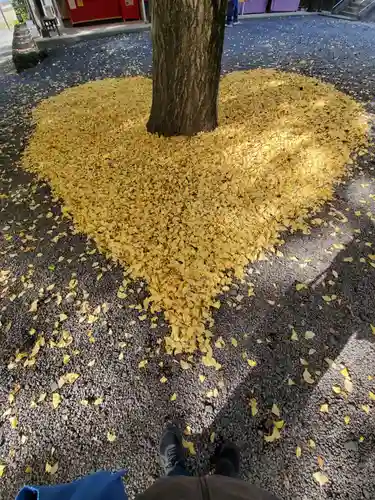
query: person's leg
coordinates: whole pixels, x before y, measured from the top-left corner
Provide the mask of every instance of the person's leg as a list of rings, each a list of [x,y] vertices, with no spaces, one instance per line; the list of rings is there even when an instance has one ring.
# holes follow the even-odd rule
[[[239,23],[238,18],[238,14],[239,4],[238,0],[234,0],[233,15],[233,22],[234,24],[238,24]]]
[[[179,428],[173,424],[168,424],[165,429],[162,435],[160,445],[160,460],[165,476],[179,476],[177,475],[191,476],[185,467],[185,463],[184,450],[182,444],[182,437]]]
[[[231,477],[238,477],[240,469],[240,454],[238,448],[233,444],[228,442],[221,445],[219,447],[216,451],[215,464],[215,475],[221,475]]]
[[[231,26],[233,21],[233,15],[234,5],[234,1],[232,0],[228,0],[227,13],[226,25],[229,26]]]

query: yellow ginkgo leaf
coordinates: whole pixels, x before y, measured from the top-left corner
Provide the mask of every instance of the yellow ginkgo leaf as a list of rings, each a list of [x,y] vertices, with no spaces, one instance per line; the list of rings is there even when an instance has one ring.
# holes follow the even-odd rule
[[[280,430],[284,427],[285,421],[283,420],[277,420],[279,421],[275,421],[274,424],[277,429]]]
[[[371,324],[370,325],[370,326],[372,334],[374,334],[375,336],[375,326]]]
[[[258,411],[257,406],[257,402],[255,398],[251,398],[250,401],[251,413],[253,417],[257,415]]]
[[[273,404],[271,411],[273,414],[279,417],[280,417],[280,411],[279,407],[275,404]]]
[[[375,393],[371,391],[370,390],[368,394],[370,399],[374,401],[375,401]]]
[[[199,376],[199,380],[202,384],[205,380],[206,378],[204,375],[200,374]]]
[[[329,478],[323,473],[320,471],[316,472],[313,475],[314,480],[321,486],[322,486],[328,483],[329,482]]]
[[[353,384],[351,380],[347,378],[345,378],[344,382],[344,386],[345,390],[349,393],[351,393],[353,389]]]
[[[67,383],[72,384],[81,376],[77,373],[68,373],[64,376]]]
[[[301,456],[302,452],[302,450],[300,446],[297,446],[296,449],[296,457],[299,458]]]
[[[310,340],[314,338],[315,337],[315,333],[311,331],[306,331],[305,334],[305,338],[306,340]]]
[[[140,368],[145,368],[148,363],[148,360],[143,360],[139,362],[138,367],[138,368],[142,369]]]
[[[37,403],[41,403],[45,401],[47,394],[45,391],[44,393],[42,393],[40,394],[38,399],[37,402]]]
[[[296,286],[296,290],[299,291],[304,290],[302,289],[306,289],[309,287],[304,283],[297,283]]]
[[[238,346],[238,342],[233,336],[231,339],[231,344],[235,347],[237,347]]]
[[[191,368],[191,365],[187,362],[183,360],[180,360],[180,365],[183,370],[187,370]]]
[[[303,373],[303,378],[306,383],[310,384],[314,384],[314,382],[315,382],[307,368],[306,368]]]
[[[210,436],[210,442],[213,443],[214,443],[216,434],[214,433],[216,432],[212,432]]]
[[[51,475],[57,474],[56,473],[58,469],[58,462],[56,462],[53,466],[47,462],[45,468],[46,473],[47,473]]]
[[[329,408],[328,404],[324,403],[326,404],[322,404],[320,407],[320,411],[324,413],[328,413],[329,412]]]
[[[269,443],[274,441],[280,439],[280,434],[279,430],[275,425],[273,428],[272,434],[267,436],[264,436],[264,440]]]
[[[25,473],[28,474],[32,473],[32,467],[29,465],[28,464],[25,468]]]
[[[370,407],[367,405],[361,405],[362,410],[366,413],[368,414],[370,411]]]
[[[344,421],[347,426],[350,422],[350,416],[346,415],[345,417],[344,415]]]
[[[164,375],[162,378],[161,376],[160,382],[163,383],[163,384],[167,382],[167,379]]]
[[[177,396],[177,394],[175,393],[173,393],[170,398],[170,402],[171,400],[172,402],[176,400]]]
[[[102,404],[104,400],[103,397],[99,397],[95,399],[93,403],[96,406],[98,406]]]
[[[6,467],[6,465],[4,464],[0,464],[0,478],[3,477]]]
[[[18,426],[18,418],[15,416],[13,416],[9,418],[10,424],[12,429],[16,429]]]
[[[349,373],[347,368],[346,367],[341,370],[340,369],[340,373],[345,377],[343,378],[350,378]]]
[[[294,328],[292,330],[292,334],[290,338],[293,341],[298,341],[299,337],[298,339],[298,335]]]
[[[29,312],[36,312],[38,307],[38,300],[34,300],[31,305],[29,309]]]
[[[183,447],[187,449],[189,451],[190,455],[196,455],[194,444],[195,443],[187,441],[184,439],[182,439],[182,443]]]
[[[108,431],[107,434],[107,440],[110,442],[114,442],[116,439],[116,434],[113,432]]]
[[[216,340],[215,345],[216,347],[220,349],[224,348],[225,346],[225,342],[222,337],[220,337]]]
[[[257,362],[256,361],[251,359],[247,359],[247,362],[250,367],[254,367],[257,366]]]
[[[341,393],[341,389],[340,386],[334,385],[333,384],[332,389],[335,394],[339,394]]]
[[[313,439],[309,439],[308,442],[308,444],[311,449],[315,449],[316,448],[316,444],[314,440]]]
[[[58,409],[57,408],[60,404],[62,399],[59,393],[56,392],[52,394],[52,404],[54,409]]]

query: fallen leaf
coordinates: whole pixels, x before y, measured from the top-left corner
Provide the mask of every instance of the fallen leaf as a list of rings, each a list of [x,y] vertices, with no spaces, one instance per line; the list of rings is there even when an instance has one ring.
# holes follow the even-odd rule
[[[285,423],[285,421],[283,420],[277,420],[279,421],[275,421],[274,424],[277,429],[280,430],[282,429]]]
[[[235,347],[239,346],[238,345],[238,341],[234,338],[232,336],[231,340],[231,344]]]
[[[326,404],[322,404],[320,407],[320,411],[324,413],[328,413],[329,412],[329,408],[328,404],[324,403]]]
[[[247,362],[250,367],[254,367],[257,366],[257,362],[256,361],[251,359],[247,359]]]
[[[342,368],[344,369],[340,370],[340,372],[344,377],[345,378],[350,378],[349,373],[347,369],[348,368]]]
[[[303,373],[303,378],[307,384],[313,384],[315,382],[310,373],[306,368]]]
[[[194,443],[187,441],[184,439],[182,439],[182,444],[184,448],[188,449],[190,455],[196,455],[194,444]]]
[[[60,405],[61,401],[62,398],[61,398],[60,394],[55,392],[55,393],[52,394],[52,404],[54,409],[58,409],[56,408]]]
[[[320,468],[323,468],[324,466],[324,461],[323,457],[319,456],[318,455],[317,460],[318,464]]]
[[[334,385],[333,384],[332,389],[335,394],[340,394],[341,392],[341,387],[336,385]]]
[[[273,428],[272,434],[267,436],[267,435],[264,436],[264,440],[269,443],[274,441],[280,439],[280,434],[279,430],[275,425]]]
[[[216,347],[220,349],[224,348],[225,346],[225,342],[222,337],[220,337],[216,340],[215,344],[215,348]]]
[[[311,331],[306,331],[305,334],[305,338],[306,340],[310,340],[314,338],[315,337],[315,333]]]
[[[273,404],[271,411],[273,414],[279,417],[280,417],[280,411],[279,407],[275,404]]]
[[[32,467],[29,465],[27,465],[25,469],[25,473],[28,474],[32,473]]]
[[[367,405],[362,405],[361,407],[364,412],[368,414],[369,414],[370,410],[370,407]]]
[[[37,403],[41,403],[45,401],[47,394],[45,391],[44,393],[42,393],[40,394],[38,399],[37,402]]]
[[[255,398],[251,398],[250,401],[251,413],[253,417],[258,413],[257,404],[257,402]]]
[[[300,446],[297,446],[296,449],[296,457],[299,458],[300,458],[301,454],[302,454],[302,450]]]
[[[103,397],[99,397],[95,399],[93,403],[96,406],[98,406],[102,404],[104,400]]]
[[[370,390],[368,394],[370,399],[374,401],[375,401],[375,393],[371,391]]]
[[[176,392],[175,394],[174,392],[170,398],[170,402],[171,400],[172,402],[176,400],[177,396]]]
[[[58,469],[58,462],[56,462],[52,467],[47,461],[45,468],[46,473],[47,473],[51,475],[57,474],[56,473]]]
[[[212,432],[210,436],[210,442],[213,443],[214,443],[216,434],[214,433],[216,432]]]
[[[308,444],[311,449],[315,449],[316,448],[316,444],[314,440],[310,439],[308,440]]]
[[[199,377],[200,382],[203,383],[205,381],[206,377],[204,375],[200,374]]]
[[[6,467],[6,465],[4,464],[0,464],[0,478],[3,477]]]
[[[298,341],[298,335],[294,328],[292,330],[292,334],[290,338],[293,341]]]
[[[36,312],[38,307],[38,300],[34,300],[31,305],[29,309],[29,312]]]
[[[296,290],[299,291],[304,290],[302,289],[306,289],[309,287],[304,283],[297,283],[296,286]]]
[[[143,360],[139,362],[138,367],[138,368],[142,369],[140,368],[145,368],[148,363],[148,360]]]
[[[346,415],[345,417],[344,415],[344,421],[347,426],[350,422],[350,416]]]
[[[12,429],[16,429],[18,426],[18,420],[16,416],[13,416],[9,418],[10,424]]]
[[[183,360],[180,360],[180,365],[183,370],[186,370],[191,368],[191,365],[187,362]]]
[[[375,336],[375,326],[371,324],[370,325],[372,334],[374,334]]]
[[[110,442],[114,442],[116,439],[116,434],[113,432],[108,431],[107,434],[107,440]]]
[[[353,384],[350,380],[346,378],[344,381],[344,386],[345,390],[349,393],[351,393],[353,389]]]
[[[167,382],[167,379],[164,375],[162,378],[161,376],[160,382],[163,383],[163,384]]]

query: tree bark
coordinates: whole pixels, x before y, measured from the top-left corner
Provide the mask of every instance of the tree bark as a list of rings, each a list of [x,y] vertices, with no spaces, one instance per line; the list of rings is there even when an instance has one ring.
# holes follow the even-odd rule
[[[149,132],[166,136],[183,135],[190,136],[202,131],[211,131],[217,127],[217,103],[224,35],[227,0],[152,0],[153,85],[152,106],[147,128]]]

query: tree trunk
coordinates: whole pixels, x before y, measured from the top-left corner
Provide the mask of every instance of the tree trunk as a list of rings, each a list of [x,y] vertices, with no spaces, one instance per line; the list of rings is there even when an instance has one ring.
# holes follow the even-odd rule
[[[190,136],[202,131],[211,131],[217,127],[217,103],[224,35],[227,0],[152,0],[153,85],[151,114],[147,126],[148,131],[166,136],[183,135]]]

